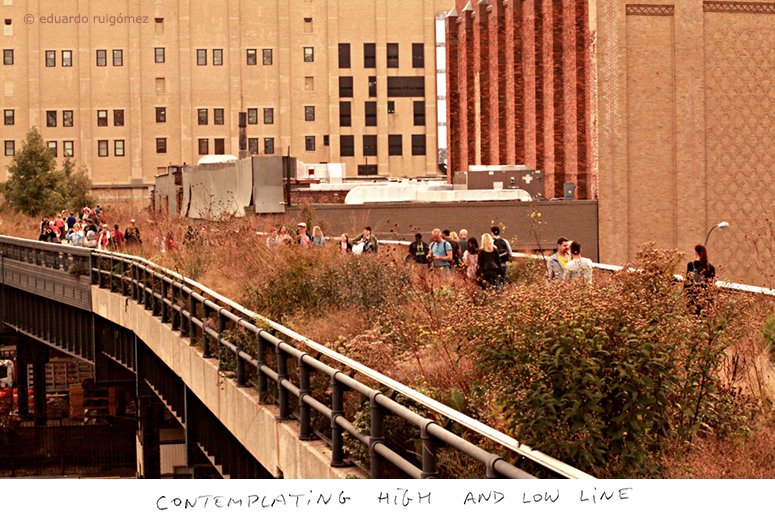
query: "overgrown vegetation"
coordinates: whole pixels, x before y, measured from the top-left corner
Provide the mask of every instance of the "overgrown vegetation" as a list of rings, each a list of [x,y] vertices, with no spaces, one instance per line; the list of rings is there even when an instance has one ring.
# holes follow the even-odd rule
[[[482,290],[461,278],[440,280],[401,261],[405,251],[369,256],[343,255],[333,246],[322,249],[282,246],[270,251],[260,233],[281,222],[258,219],[227,219],[207,223],[207,235],[184,245],[185,222],[117,203],[104,204],[109,222],[124,223],[137,216],[144,244],[134,252],[195,279],[246,306],[446,404],[559,459],[599,477],[758,477],[775,473],[775,445],[771,417],[772,387],[771,353],[775,344],[775,315],[772,298],[750,296],[708,288],[692,299],[672,275],[686,265],[679,253],[644,247],[631,267],[612,275],[597,276],[594,284],[572,283],[547,286],[543,281],[543,261],[521,260],[510,267],[511,281],[502,294]],[[439,462],[443,474],[481,476],[481,466],[456,454],[443,452]],[[369,430],[368,403],[348,392],[346,412],[364,432]],[[410,455],[422,450],[398,424],[390,445]],[[171,231],[179,243],[162,254],[160,244]],[[6,214],[0,222],[2,233],[20,229]],[[485,441],[454,425],[456,433],[487,447]],[[312,383],[324,396],[329,381],[322,378]],[[366,451],[348,443],[350,455],[363,458]],[[233,369],[233,357],[222,357],[222,370]],[[322,226],[309,207],[304,219]]]

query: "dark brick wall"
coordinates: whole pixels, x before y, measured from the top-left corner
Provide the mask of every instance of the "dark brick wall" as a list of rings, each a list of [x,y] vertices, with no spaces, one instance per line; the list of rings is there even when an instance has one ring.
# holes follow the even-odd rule
[[[300,190],[291,192],[291,200],[292,204],[342,204],[349,191],[345,190],[339,191],[317,191]]]
[[[380,239],[399,239],[409,240],[415,232],[421,232],[426,239],[434,228],[447,229],[458,232],[464,228],[479,239],[483,233],[488,231],[493,222],[504,226],[503,236],[509,239],[513,248],[519,251],[537,249],[536,240],[532,232],[532,220],[529,215],[534,211],[541,213],[542,224],[538,225],[541,249],[548,250],[555,248],[557,237],[562,236],[580,241],[583,247],[583,255],[597,262],[598,258],[598,214],[596,201],[555,201],[534,203],[521,202],[413,203],[389,203],[352,206],[338,205],[312,205],[315,221],[324,220],[329,224],[329,235],[335,236],[344,232],[358,233],[368,224]],[[300,206],[291,206],[286,213],[286,221],[293,222],[299,219]]]
[[[476,5],[474,9],[463,10],[468,1],[458,0],[456,4],[457,16],[447,19],[448,176],[451,182],[454,173],[475,164],[523,164],[544,171],[544,189],[547,197],[562,196],[564,182],[574,182],[578,199],[590,199],[595,196],[588,188],[592,171],[588,150],[591,107],[588,6],[586,0],[508,0]]]

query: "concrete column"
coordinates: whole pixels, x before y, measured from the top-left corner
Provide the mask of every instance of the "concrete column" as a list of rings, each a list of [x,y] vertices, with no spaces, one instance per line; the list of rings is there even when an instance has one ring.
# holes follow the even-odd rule
[[[447,113],[447,181],[452,184],[455,172],[460,170],[460,146],[459,133],[460,123],[459,66],[458,60],[459,52],[458,27],[458,18],[454,10],[447,18],[445,23],[446,33],[446,63],[447,97],[446,101]]]
[[[161,475],[160,468],[160,441],[159,426],[163,418],[163,408],[155,396],[140,396],[138,410],[139,410],[138,447],[141,451],[137,454],[141,462],[141,470],[138,474],[138,478],[147,479],[159,479]]]
[[[490,164],[491,137],[497,139],[492,132],[492,122],[490,118],[490,81],[488,57],[489,53],[489,25],[487,9],[485,4],[478,3],[472,13],[473,31],[473,56],[474,90],[473,107],[475,114],[474,124],[475,164]]]

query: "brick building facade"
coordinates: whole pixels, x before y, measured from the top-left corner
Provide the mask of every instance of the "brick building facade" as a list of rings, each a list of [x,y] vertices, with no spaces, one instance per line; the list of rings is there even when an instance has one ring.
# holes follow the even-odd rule
[[[590,13],[588,0],[458,0],[446,19],[447,41],[448,179],[472,165],[522,164],[544,171],[545,198],[562,197],[564,183],[576,184],[576,199],[594,199],[597,191],[596,182],[593,117],[594,81],[591,53]]]

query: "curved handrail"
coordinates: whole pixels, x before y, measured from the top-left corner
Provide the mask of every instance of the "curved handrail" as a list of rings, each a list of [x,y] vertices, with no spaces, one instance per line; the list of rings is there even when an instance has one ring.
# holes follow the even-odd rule
[[[564,477],[572,479],[591,479],[591,476],[540,451],[535,450],[513,438],[473,419],[409,387],[328,348],[288,328],[246,308],[199,283],[144,258],[111,251],[92,250],[93,253],[99,256],[113,257],[142,263],[149,267],[165,274],[201,291],[214,299],[222,302],[251,319],[262,322],[275,330],[340,363],[370,379],[408,397],[418,403],[440,414],[522,456]]]

